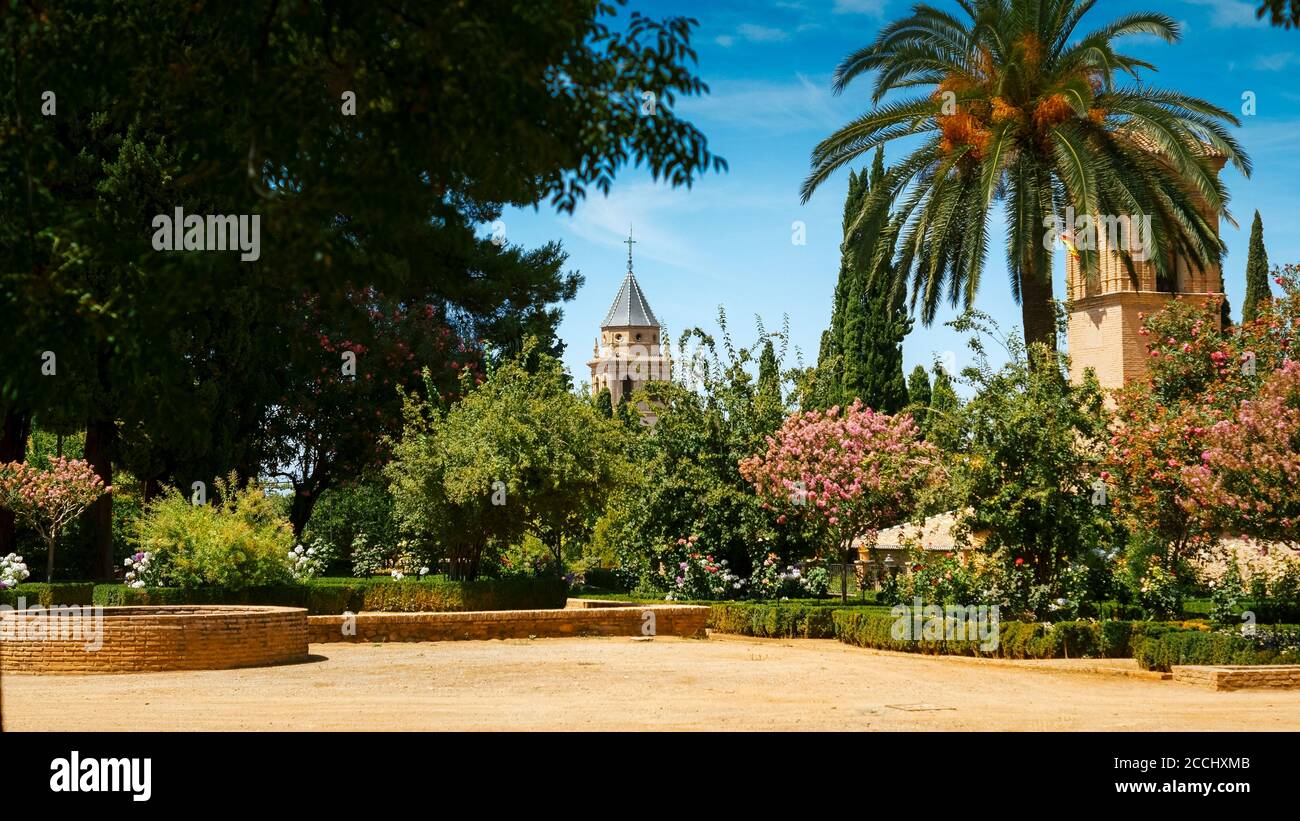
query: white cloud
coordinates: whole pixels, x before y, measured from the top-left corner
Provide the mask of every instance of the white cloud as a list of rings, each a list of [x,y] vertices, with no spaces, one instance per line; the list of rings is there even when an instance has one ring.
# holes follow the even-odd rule
[[[886,0],[836,0],[833,12],[837,14],[865,14],[877,17],[882,16]]]
[[[630,226],[635,243],[633,252],[636,259],[651,259],[675,268],[700,274],[709,271],[709,265],[701,259],[698,250],[683,242],[684,233],[675,222],[684,214],[717,208],[723,205],[699,186],[691,190],[649,182],[613,186],[608,197],[598,196],[577,208],[569,225],[573,233],[587,241],[610,249],[612,260],[625,259],[626,247],[625,242]]]
[[[1211,25],[1216,28],[1242,28],[1267,26],[1267,22],[1256,18],[1256,10],[1258,3],[1245,0],[1183,0],[1192,5],[1204,7],[1211,9]]]
[[[820,134],[839,127],[856,113],[855,104],[848,97],[837,97],[830,91],[830,77],[811,78],[797,73],[792,81],[781,82],[759,81],[721,81],[711,84],[711,93],[707,97],[683,99],[680,104],[681,113],[700,121],[701,126],[707,130],[717,125],[734,128],[748,133],[761,132],[767,135],[795,133],[809,131]]]
[[[730,48],[734,43],[734,38],[729,35],[720,35],[714,39],[717,44],[726,48]]]
[[[1300,56],[1293,52],[1280,52],[1272,54],[1258,56],[1252,65],[1255,69],[1263,71],[1279,71],[1287,68],[1292,65],[1300,65]]]
[[[788,32],[782,29],[749,23],[744,23],[737,27],[737,34],[746,40],[752,42],[774,42],[788,39]]]

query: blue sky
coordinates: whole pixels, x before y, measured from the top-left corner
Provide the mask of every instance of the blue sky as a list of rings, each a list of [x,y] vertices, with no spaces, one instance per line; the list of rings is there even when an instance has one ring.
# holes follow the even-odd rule
[[[595,191],[570,217],[545,209],[510,210],[504,217],[508,241],[530,247],[558,238],[587,281],[575,300],[565,305],[560,334],[568,346],[564,361],[579,383],[589,378],[586,364],[600,323],[625,273],[628,224],[635,235],[635,270],[652,307],[673,336],[694,325],[713,331],[718,305],[725,306],[736,342],[746,344],[755,337],[755,314],[774,330],[788,314],[793,340],[807,364],[814,364],[820,335],[827,324],[838,266],[842,207],[847,171],[828,181],[805,206],[798,196],[814,143],[869,107],[869,80],[860,80],[839,97],[830,92],[830,76],[841,57],[872,40],[882,24],[905,14],[912,0],[777,0],[770,2],[632,0],[630,7],[655,17],[686,15],[700,20],[693,41],[699,53],[698,73],[712,90],[708,96],[679,102],[677,109],[708,136],[711,148],[729,162],[729,172],[704,175],[692,189],[672,189],[633,169],[620,174],[608,198]],[[1084,21],[1087,29],[1132,11],[1163,11],[1182,23],[1182,40],[1173,46],[1149,37],[1130,38],[1125,51],[1143,56],[1159,70],[1144,75],[1145,82],[1194,94],[1240,114],[1245,91],[1256,95],[1256,115],[1243,117],[1237,136],[1255,163],[1251,180],[1230,168],[1224,171],[1238,225],[1220,224],[1228,250],[1224,265],[1227,292],[1237,316],[1243,295],[1246,251],[1253,211],[1261,211],[1270,263],[1300,262],[1300,237],[1296,236],[1300,144],[1300,32],[1271,28],[1254,20],[1255,3],[1242,0],[1103,0]],[[942,324],[954,315],[948,310],[928,328],[918,323],[903,345],[907,369],[941,358],[957,369],[968,364],[963,340]],[[1001,231],[995,231],[977,303],[1010,330],[1020,320],[1007,283]],[[806,245],[792,244],[793,222],[806,224]],[[1057,254],[1057,297],[1063,294],[1063,254]]]

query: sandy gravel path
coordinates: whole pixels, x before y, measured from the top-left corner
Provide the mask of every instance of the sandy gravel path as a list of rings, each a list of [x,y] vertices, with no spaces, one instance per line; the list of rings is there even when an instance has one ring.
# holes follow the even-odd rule
[[[0,683],[5,730],[145,729],[150,730],[451,730],[626,730],[947,730],[1300,730],[1300,692],[1215,692],[1183,684],[1067,671],[1069,664],[1019,665],[866,651],[829,640],[767,640],[715,635],[710,640],[594,638],[372,645],[314,644],[315,662],[288,666],[245,670],[98,676],[5,676]]]

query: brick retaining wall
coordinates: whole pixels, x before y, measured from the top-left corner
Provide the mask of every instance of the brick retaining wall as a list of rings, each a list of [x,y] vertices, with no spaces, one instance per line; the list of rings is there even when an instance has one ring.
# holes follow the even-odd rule
[[[366,642],[410,642],[582,636],[642,636],[650,620],[646,614],[653,614],[653,636],[705,637],[710,608],[701,606],[642,605],[634,607],[587,608],[579,609],[425,613],[359,613],[354,616],[320,615],[308,617],[310,641],[314,643],[347,641]],[[344,626],[354,627],[355,635],[345,635]]]
[[[307,611],[301,607],[205,606],[105,607],[100,609],[101,647],[92,651],[96,608],[81,608],[84,619],[80,637],[68,631],[57,637],[35,638],[61,622],[62,616],[52,622],[49,613],[37,616],[30,611],[0,611],[0,674],[59,674],[112,673],[252,667],[299,661],[307,657]],[[39,628],[33,619],[46,619]]]
[[[1219,666],[1199,665],[1171,666],[1172,680],[1222,690],[1230,690],[1259,688],[1276,689],[1300,689],[1300,665],[1227,665]]]

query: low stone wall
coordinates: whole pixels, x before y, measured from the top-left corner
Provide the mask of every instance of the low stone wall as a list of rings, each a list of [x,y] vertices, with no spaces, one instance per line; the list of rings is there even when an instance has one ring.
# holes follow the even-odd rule
[[[613,608],[623,608],[645,606],[640,603],[628,601],[600,599],[587,599],[571,597],[567,599],[565,609],[590,609]]]
[[[1231,690],[1261,688],[1274,689],[1300,689],[1300,665],[1234,665],[1212,666],[1191,665],[1183,666],[1176,665],[1171,667],[1173,680],[1219,690]]]
[[[586,636],[654,636],[705,637],[709,608],[701,606],[642,605],[633,607],[581,608],[572,609],[427,613],[360,613],[353,616],[320,615],[308,617],[310,641],[316,643],[348,641],[357,642],[417,642]]]
[[[64,674],[115,673],[232,668],[270,665],[304,660],[307,656],[307,610],[300,608],[261,606],[73,607],[0,611],[0,674]]]

